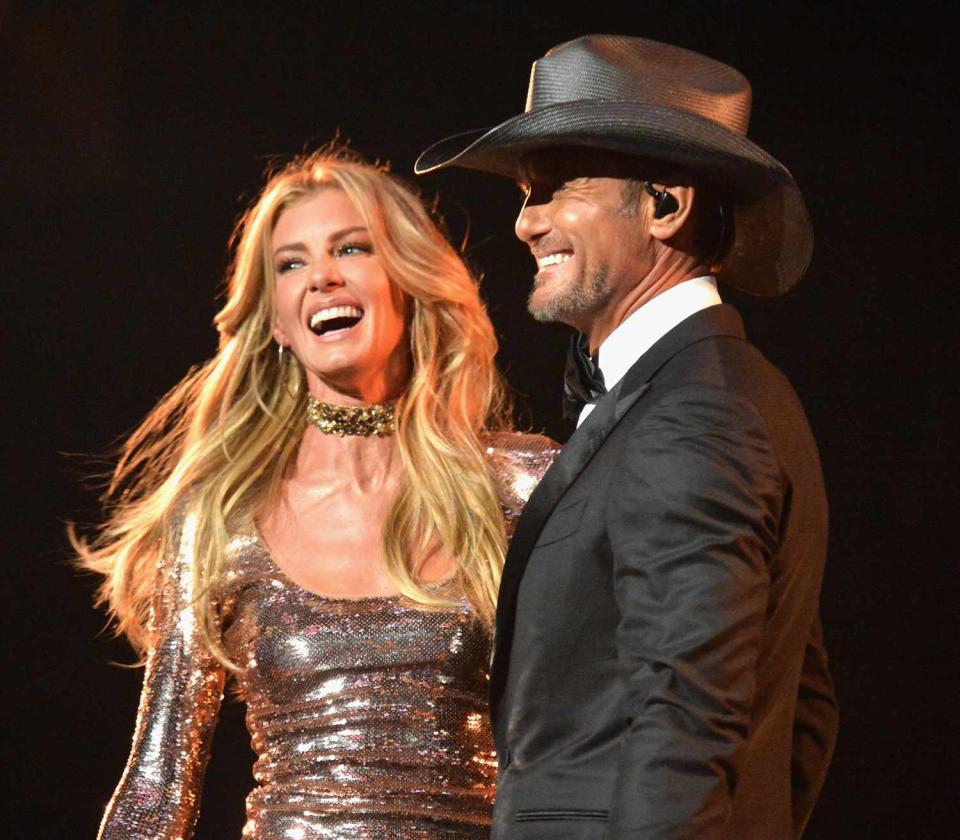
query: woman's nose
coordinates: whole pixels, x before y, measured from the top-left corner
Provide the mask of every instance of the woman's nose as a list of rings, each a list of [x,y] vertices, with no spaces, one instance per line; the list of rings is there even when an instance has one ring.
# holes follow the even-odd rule
[[[325,259],[318,262],[315,266],[310,277],[310,291],[324,291],[341,286],[343,282],[336,259]]]

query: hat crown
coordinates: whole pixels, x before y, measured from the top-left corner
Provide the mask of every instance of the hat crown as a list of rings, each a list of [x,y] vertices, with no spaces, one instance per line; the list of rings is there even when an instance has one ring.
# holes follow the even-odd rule
[[[740,72],[718,61],[682,48],[640,38],[608,35],[592,35],[578,38],[555,47],[532,65],[525,112],[564,102],[591,100],[604,101],[627,101],[688,112],[716,123],[744,137],[748,127],[752,98],[749,82]]]
[[[812,227],[800,191],[786,167],[746,137],[752,99],[749,83],[736,69],[688,50],[639,38],[611,35],[590,35],[554,47],[533,65],[525,111],[489,128],[445,138],[423,152],[415,165],[418,174],[453,165],[517,178],[528,155],[545,148],[593,148],[663,163],[664,167],[715,188],[733,218],[733,241],[726,255],[721,276],[733,289],[767,297],[785,292],[801,278],[810,260],[813,244]]]

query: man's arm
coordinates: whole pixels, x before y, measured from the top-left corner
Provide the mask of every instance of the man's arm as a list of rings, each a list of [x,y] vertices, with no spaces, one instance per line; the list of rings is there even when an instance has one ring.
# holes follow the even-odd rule
[[[822,637],[822,628],[818,617],[814,622],[806,648],[800,681],[794,727],[791,765],[793,800],[793,820],[796,837],[801,836],[822,788],[835,743],[839,725],[838,707]]]
[[[622,464],[610,493],[609,531],[614,558],[615,594],[620,616],[617,634],[618,659],[626,687],[626,729],[607,833],[610,838],[721,838],[730,813],[740,751],[748,731],[756,681],[755,670],[769,590],[768,560],[776,547],[783,495],[782,475],[763,420],[755,408],[722,389],[703,386],[670,393],[648,413],[626,446]]]

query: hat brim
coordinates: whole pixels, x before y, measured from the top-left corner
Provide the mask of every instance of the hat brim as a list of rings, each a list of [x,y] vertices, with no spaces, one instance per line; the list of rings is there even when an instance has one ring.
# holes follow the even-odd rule
[[[703,179],[719,190],[725,204],[732,210],[736,226],[734,242],[724,261],[721,279],[735,289],[757,296],[781,295],[799,281],[809,264],[813,246],[812,226],[798,186],[786,168],[752,141],[711,121],[683,111],[629,101],[579,100],[559,103],[520,114],[492,128],[455,135],[430,146],[417,159],[414,169],[419,175],[453,165],[516,179],[525,156],[539,149],[560,146],[599,148],[657,161]]]

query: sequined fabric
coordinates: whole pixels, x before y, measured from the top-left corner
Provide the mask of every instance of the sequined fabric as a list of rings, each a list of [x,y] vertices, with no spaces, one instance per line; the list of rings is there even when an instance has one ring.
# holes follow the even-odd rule
[[[490,640],[487,630],[474,619],[464,598],[451,609],[427,610],[397,597],[342,599],[320,597],[292,583],[273,562],[251,525],[238,528],[230,543],[227,570],[218,597],[225,648],[241,669],[237,685],[247,705],[247,722],[257,759],[254,768],[256,785],[248,798],[244,837],[271,840],[485,838],[489,835],[496,766],[486,705]],[[165,553],[152,621],[156,642],[149,653],[132,752],[120,783],[106,811],[100,835],[103,840],[190,837],[198,812],[200,791],[224,684],[224,670],[202,647],[191,607],[194,519],[187,513],[174,529],[173,549]],[[489,438],[488,457],[498,481],[509,532],[533,488],[558,452],[554,443],[540,436],[499,435]]]

